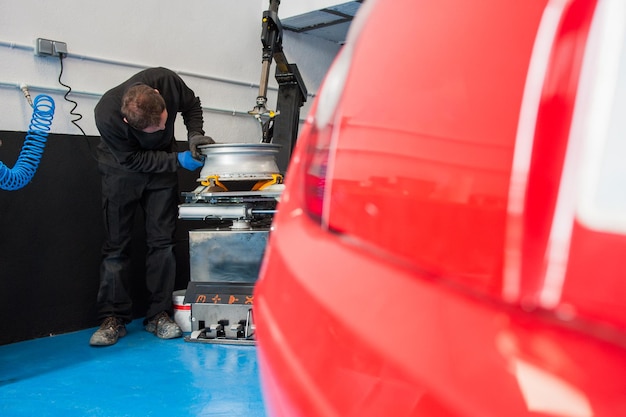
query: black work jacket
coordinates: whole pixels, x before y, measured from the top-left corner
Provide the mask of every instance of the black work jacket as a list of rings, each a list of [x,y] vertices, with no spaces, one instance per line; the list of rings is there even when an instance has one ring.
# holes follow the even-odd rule
[[[202,110],[200,100],[176,73],[168,69],[160,67],[143,70],[121,84],[106,92],[95,107],[95,122],[101,136],[101,141],[98,147],[98,159],[100,163],[135,172],[174,172],[178,169],[174,127],[177,114],[181,113],[189,136],[204,135]],[[124,120],[121,110],[122,98],[126,89],[137,83],[143,83],[157,89],[164,98],[168,115],[165,130],[152,133],[145,133],[129,126]]]

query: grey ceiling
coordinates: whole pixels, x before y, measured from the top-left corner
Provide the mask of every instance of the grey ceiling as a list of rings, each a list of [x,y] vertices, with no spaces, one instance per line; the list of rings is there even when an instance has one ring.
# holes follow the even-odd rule
[[[358,10],[363,0],[357,0],[344,3],[318,10],[316,10],[281,20],[283,29],[318,37],[341,44],[345,42],[346,37],[350,23]]]

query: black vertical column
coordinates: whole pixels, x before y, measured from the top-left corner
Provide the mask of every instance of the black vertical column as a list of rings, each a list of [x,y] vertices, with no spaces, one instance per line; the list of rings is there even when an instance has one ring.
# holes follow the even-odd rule
[[[275,76],[279,86],[276,111],[280,114],[276,116],[274,124],[274,135],[272,143],[281,145],[282,147],[277,158],[277,164],[281,173],[285,175],[293,149],[297,139],[299,125],[300,109],[306,100],[307,95],[307,91],[296,64],[288,64],[289,72],[281,72],[278,68]]]

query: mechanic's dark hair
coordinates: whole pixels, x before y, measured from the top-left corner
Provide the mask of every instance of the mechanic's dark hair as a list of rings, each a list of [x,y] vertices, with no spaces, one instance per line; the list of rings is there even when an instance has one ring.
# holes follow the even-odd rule
[[[122,104],[121,111],[129,125],[138,130],[143,130],[151,126],[156,126],[160,124],[161,116],[166,107],[163,97],[153,88],[145,84],[134,84],[126,90],[122,98]]]

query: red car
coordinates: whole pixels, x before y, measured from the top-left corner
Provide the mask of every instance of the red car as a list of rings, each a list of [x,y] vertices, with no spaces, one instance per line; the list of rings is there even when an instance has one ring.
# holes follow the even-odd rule
[[[255,292],[255,320],[262,387],[269,414],[276,417],[331,416],[517,417],[613,417],[626,415],[626,3],[622,0],[436,0],[366,0],[352,25],[348,40],[328,73],[295,147]]]

